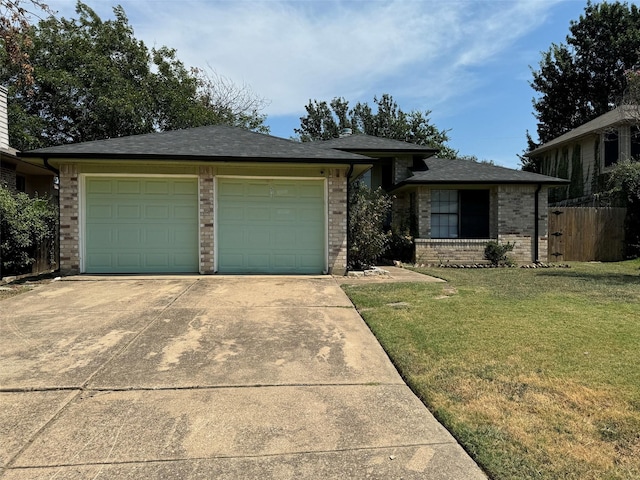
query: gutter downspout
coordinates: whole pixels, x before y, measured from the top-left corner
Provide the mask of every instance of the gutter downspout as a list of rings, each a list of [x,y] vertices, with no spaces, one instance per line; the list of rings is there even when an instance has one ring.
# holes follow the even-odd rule
[[[542,184],[538,184],[535,194],[534,217],[535,215],[534,236],[534,263],[539,263],[539,194],[542,188]]]
[[[351,163],[348,171],[346,176],[347,188],[346,216],[347,216],[347,246],[346,257],[345,276],[349,270],[349,252],[350,240],[349,236],[350,214],[350,195],[351,189],[350,180],[353,173],[354,168],[354,164]]]

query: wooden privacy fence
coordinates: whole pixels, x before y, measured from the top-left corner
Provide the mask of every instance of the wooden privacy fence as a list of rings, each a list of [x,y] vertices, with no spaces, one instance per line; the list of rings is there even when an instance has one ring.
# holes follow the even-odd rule
[[[618,261],[623,259],[624,235],[624,221],[627,209],[618,207],[550,207],[549,212],[549,223],[548,227],[549,243],[549,262],[572,261]]]

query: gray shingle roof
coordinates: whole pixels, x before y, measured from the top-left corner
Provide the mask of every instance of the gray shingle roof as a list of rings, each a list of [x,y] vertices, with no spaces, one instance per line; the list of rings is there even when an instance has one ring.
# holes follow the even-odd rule
[[[363,134],[353,134],[324,141],[307,142],[324,148],[337,149],[345,151],[374,152],[383,152],[404,153],[434,155],[439,149],[426,146],[380,137]]]
[[[148,159],[226,161],[231,160],[332,162],[341,164],[358,163],[366,164],[371,162],[370,158],[352,153],[318,147],[313,144],[297,142],[233,127],[218,125],[139,135],[50,147],[23,152],[19,156],[27,158],[91,158]]]
[[[542,152],[558,145],[592,133],[598,133],[616,125],[628,123],[639,123],[640,117],[640,107],[635,105],[623,105],[613,110],[606,113],[548,142],[529,152],[528,156],[534,156]]]
[[[569,183],[568,180],[487,164],[479,163],[467,160],[458,160],[435,158],[424,159],[425,170],[414,171],[414,175],[401,182],[397,187],[408,185],[427,184],[498,184],[502,183],[515,184],[534,184],[563,185]]]

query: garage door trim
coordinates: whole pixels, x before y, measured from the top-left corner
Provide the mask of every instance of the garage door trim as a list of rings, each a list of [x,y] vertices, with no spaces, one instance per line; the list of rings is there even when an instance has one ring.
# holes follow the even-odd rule
[[[87,173],[83,174],[79,174],[78,189],[78,201],[79,205],[78,218],[78,238],[80,247],[79,258],[80,273],[86,273],[86,219],[86,196],[87,192],[86,187],[86,182],[87,178],[99,177],[116,178],[135,178],[139,179],[156,178],[196,179],[197,190],[198,212],[198,216],[200,209],[200,184],[198,175],[192,174],[132,174],[110,173]],[[199,219],[197,223],[198,233],[199,240],[201,235],[200,228],[200,223]],[[199,242],[197,247],[198,251],[198,259],[200,259]],[[200,260],[198,260],[198,270],[201,270]]]
[[[323,227],[323,264],[322,274],[328,273],[328,264],[329,224],[328,217],[329,213],[328,198],[328,183],[326,177],[310,177],[288,176],[258,176],[236,175],[216,175],[214,181],[214,246],[214,272],[218,274],[219,268],[219,243],[218,239],[219,229],[218,221],[219,217],[218,213],[219,201],[218,203],[219,180],[228,179],[251,180],[277,181],[278,180],[323,182],[323,208],[324,212]]]

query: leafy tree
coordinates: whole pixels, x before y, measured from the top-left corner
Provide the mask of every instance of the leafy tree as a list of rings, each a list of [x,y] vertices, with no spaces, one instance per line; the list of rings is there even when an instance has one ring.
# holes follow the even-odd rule
[[[350,187],[349,202],[349,214],[348,233],[350,244],[348,248],[349,268],[359,270],[374,265],[376,260],[387,250],[391,237],[391,231],[385,231],[385,223],[388,217],[392,203],[391,198],[380,188],[373,190],[360,182],[356,182]]]
[[[457,152],[446,144],[449,140],[448,131],[438,129],[429,122],[430,111],[421,112],[415,110],[407,113],[400,109],[390,94],[384,94],[380,97],[374,97],[375,113],[369,104],[358,102],[354,107],[350,109],[348,101],[343,98],[334,98],[329,104],[325,101],[310,100],[305,107],[307,115],[300,118],[300,127],[294,130],[303,142],[329,139],[338,137],[342,129],[351,128],[353,132],[399,140],[440,149],[440,155],[444,157],[456,158]]]
[[[104,21],[87,5],[77,2],[77,18],[70,19],[50,17],[39,22],[29,33],[33,43],[27,52],[34,69],[34,82],[30,88],[18,82],[21,73],[19,67],[9,68],[0,80],[9,85],[10,140],[15,148],[24,149],[109,138],[211,124],[231,124],[264,131],[264,118],[258,111],[264,105],[258,97],[248,110],[243,110],[237,96],[231,95],[235,87],[229,81],[225,86],[228,91],[225,97],[216,97],[218,84],[197,69],[188,69],[177,59],[175,50],[165,47],[149,50],[142,41],[137,40],[122,7],[114,7],[114,19]],[[246,96],[250,96],[246,89],[235,89]]]
[[[552,44],[548,51],[543,53],[538,70],[532,70],[533,79],[530,84],[539,96],[533,100],[534,114],[538,122],[538,142],[544,143],[612,109],[621,102],[626,87],[625,71],[638,64],[640,57],[640,11],[636,5],[618,2],[605,2],[594,4],[589,0],[579,20],[571,22],[566,42],[560,45]],[[529,151],[536,146],[530,142]]]
[[[39,0],[0,0],[0,41],[7,64],[19,67],[21,72],[20,81],[24,84],[28,86],[33,83],[33,70],[27,50],[31,45],[31,39],[28,34],[30,27],[30,18],[35,12],[52,13],[46,4]]]
[[[627,208],[627,212],[625,220],[625,255],[630,258],[635,258],[640,256],[640,162],[628,160],[624,160],[615,164],[608,179],[609,193],[614,199],[620,199]]]
[[[47,240],[51,241],[51,254],[53,254],[53,240],[56,234],[57,210],[47,198],[31,198],[24,193],[20,192],[15,193],[8,190],[4,185],[0,185],[0,268],[2,275],[27,273],[35,261],[35,253],[39,244]]]

